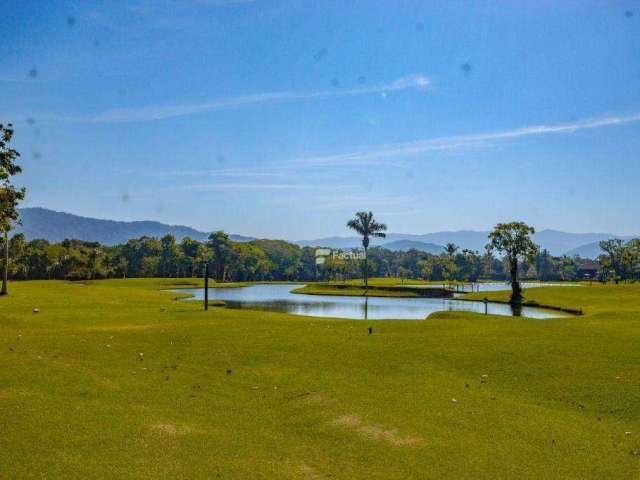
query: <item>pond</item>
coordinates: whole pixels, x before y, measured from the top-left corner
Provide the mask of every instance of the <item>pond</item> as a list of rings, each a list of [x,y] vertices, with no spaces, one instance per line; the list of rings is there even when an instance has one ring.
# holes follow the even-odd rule
[[[378,297],[359,297],[294,294],[290,292],[305,285],[285,284],[260,284],[245,287],[231,288],[209,288],[209,300],[224,300],[228,308],[276,311],[299,315],[364,320],[375,320],[390,319],[409,320],[424,319],[432,313],[440,311],[466,311],[480,313],[485,313],[485,304],[481,302],[462,301],[454,299]],[[560,312],[538,308],[524,307],[521,312],[522,316],[539,319],[567,316]],[[507,305],[488,303],[486,307],[489,314],[513,316],[512,308]],[[190,300],[204,300],[204,288],[190,289],[171,290],[180,293],[188,293],[194,295]]]

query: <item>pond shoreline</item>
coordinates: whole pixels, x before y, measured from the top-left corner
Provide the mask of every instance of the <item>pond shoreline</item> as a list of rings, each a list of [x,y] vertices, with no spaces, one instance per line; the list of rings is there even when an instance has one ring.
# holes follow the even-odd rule
[[[549,310],[557,311],[570,314],[576,316],[580,316],[584,315],[583,309],[575,309],[564,307],[556,306],[552,305],[540,304],[534,301],[526,301],[522,303],[523,307],[539,308]],[[456,300],[468,302],[482,302],[483,300],[475,298],[471,298],[458,297]],[[499,304],[504,305],[510,305],[509,301],[498,300],[494,300],[488,299],[487,303]]]
[[[264,284],[236,285],[241,288],[211,288],[209,293],[210,303],[215,301],[217,306],[225,306],[230,309],[243,309],[277,311],[311,317],[339,318],[361,320],[425,320],[433,313],[447,311],[464,311],[473,313],[506,316],[520,316],[533,319],[542,319],[557,318],[564,315],[553,315],[553,311],[567,315],[560,310],[547,309],[538,307],[524,306],[524,311],[516,313],[502,302],[462,301],[458,298],[408,295],[403,291],[378,290],[378,295],[363,295],[364,289],[360,291],[345,288],[334,290],[331,295],[325,288],[313,293],[299,292],[307,285],[298,283],[292,286],[285,284]],[[201,286],[194,289],[180,289],[172,291],[179,295],[175,300],[185,299],[195,301],[203,300],[204,290]],[[347,290],[352,290],[345,296]]]
[[[363,286],[351,284],[331,284],[310,282],[301,287],[292,289],[289,293],[299,295],[338,297],[417,299],[448,299],[466,302],[483,302],[483,298],[477,298],[479,293],[473,294],[455,295],[455,292],[442,287],[425,284],[423,288],[400,285],[374,285],[365,290]],[[300,285],[300,282],[281,281],[273,282],[266,281],[262,282],[245,282],[213,283],[209,284],[209,289],[229,289],[242,288],[260,285]],[[166,283],[164,291],[173,291],[182,295],[179,299],[192,299],[197,295],[179,292],[179,290],[198,289],[204,289],[204,282],[186,282]],[[578,309],[538,303],[534,301],[526,301],[521,305],[525,307],[548,310],[564,313],[575,316],[582,316],[584,313],[582,309]],[[497,305],[511,305],[508,301],[493,299],[488,299],[487,303]],[[225,302],[216,302],[213,298],[209,305],[222,307],[227,306]],[[473,295],[475,298],[464,298],[468,295]]]

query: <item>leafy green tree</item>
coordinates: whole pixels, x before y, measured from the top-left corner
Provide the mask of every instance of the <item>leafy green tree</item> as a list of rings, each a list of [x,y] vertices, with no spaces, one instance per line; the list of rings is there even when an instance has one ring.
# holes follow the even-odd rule
[[[386,276],[395,273],[397,274],[397,268],[402,267],[409,271],[408,276],[411,277],[416,278],[420,277],[420,270],[418,265],[420,260],[424,259],[427,254],[416,249],[411,249],[405,252],[397,252],[395,255],[387,250],[382,248],[371,249],[377,251],[381,250],[388,252],[388,254],[376,259],[380,264],[379,268],[376,273],[379,275]]]
[[[143,258],[140,267],[140,271],[139,276],[146,277],[153,277],[157,276],[160,268],[160,256],[148,256]]]
[[[261,239],[250,242],[251,244],[259,247],[267,254],[273,266],[273,269],[269,276],[273,279],[294,280],[296,276],[299,269],[299,263],[302,256],[302,251],[299,246],[287,242],[282,240],[273,240]]]
[[[18,189],[11,182],[13,176],[22,172],[21,168],[16,162],[20,155],[16,150],[10,147],[10,143],[13,137],[14,131],[11,124],[6,125],[0,124],[0,233],[2,233],[4,250],[4,264],[2,278],[2,286],[0,290],[0,295],[6,295],[8,291],[9,261],[9,232],[13,226],[19,219],[19,215],[17,207],[19,202],[25,198],[25,188]]]
[[[440,257],[440,266],[442,277],[445,280],[450,281],[457,280],[459,271],[458,267],[453,257],[447,254],[448,255]]]
[[[10,267],[10,275],[12,278],[23,279],[23,280],[28,279],[28,263],[26,258],[28,247],[24,234],[20,233],[21,234],[15,234],[9,241],[9,255],[12,260]]]
[[[296,279],[305,280],[310,280],[315,278],[316,267],[315,263],[316,259],[315,254],[315,249],[310,247],[303,247],[301,252],[297,266],[295,277]],[[272,264],[272,269],[274,268]]]
[[[629,267],[630,277],[634,282],[640,280],[640,239],[632,239],[627,243],[626,247],[628,251]]]
[[[544,249],[540,254],[535,257],[535,267],[538,280],[546,281],[551,279],[553,274],[554,267],[553,263],[552,258],[548,250]]]
[[[114,276],[120,278],[126,278],[129,269],[128,265],[128,261],[123,252],[124,249],[122,245],[119,245],[107,251],[106,260],[106,264],[109,271],[109,276]]]
[[[401,266],[401,267],[398,268],[398,276],[400,277],[402,285],[403,283],[404,285],[404,280],[410,277],[411,271],[408,269]]]
[[[521,286],[518,280],[518,273],[519,261],[531,261],[540,250],[530,237],[536,232],[534,228],[522,222],[499,223],[489,235],[490,243],[486,246],[492,251],[496,251],[504,256],[509,265],[510,280],[512,288],[511,303],[516,304],[522,303],[522,291]]]
[[[426,280],[433,280],[434,266],[433,258],[430,257],[419,262],[420,274],[421,277]]]
[[[362,243],[365,255],[363,272],[364,276],[365,289],[368,289],[368,275],[369,271],[368,258],[368,250],[371,237],[385,238],[387,234],[383,233],[388,229],[385,224],[376,222],[371,211],[367,212],[362,211],[356,213],[356,217],[354,219],[347,221],[347,227],[355,231],[362,236]]]
[[[238,281],[263,280],[267,278],[274,267],[264,250],[250,243],[232,242],[232,253],[230,257],[229,267],[231,280]]]
[[[147,261],[144,268],[144,275],[139,274],[143,271],[143,263],[147,257],[159,257],[162,250],[162,246],[159,240],[155,238],[143,236],[137,239],[131,239],[122,247],[122,253],[127,265],[127,277],[146,276],[155,276],[159,273],[156,271],[155,273],[151,271],[151,263]],[[159,266],[159,261],[155,264]]]
[[[449,281],[455,279],[458,272],[457,266],[453,258],[452,258],[446,254],[436,256],[430,255],[426,259],[419,261],[420,275],[424,280],[439,281],[445,280]]]
[[[161,277],[170,277],[177,276],[178,265],[180,257],[180,250],[173,235],[167,234],[161,238],[160,242],[161,244],[161,249],[159,265],[159,269]]]
[[[181,255],[180,256],[180,268],[183,274],[183,275],[192,277],[195,276],[201,259],[200,253],[202,252],[201,243],[189,237],[184,237],[180,244]]]
[[[480,256],[475,252],[465,248],[461,253],[455,255],[454,260],[456,268],[456,280],[465,281],[476,282],[482,273],[482,261]]]
[[[208,245],[213,253],[213,264],[216,281],[221,282],[225,280],[226,269],[228,263],[231,259],[232,252],[231,245],[228,235],[222,231],[216,231],[209,235]]]
[[[90,274],[89,279],[103,278],[104,276],[101,269],[102,258],[103,252],[99,245],[94,248],[90,249],[88,257],[88,265]]]
[[[338,277],[344,278],[347,267],[347,264],[344,258],[340,255],[336,255],[334,250],[334,255],[327,257],[323,266],[323,270],[327,272],[329,279],[338,280]],[[338,251],[340,253],[344,252]]]
[[[205,264],[208,262],[213,263],[213,253],[210,247],[207,243],[201,243],[198,248],[196,259],[194,267],[196,276],[204,275]]]
[[[623,262],[625,251],[625,247],[624,242],[620,239],[612,239],[608,240],[602,241],[599,244],[602,251],[606,252],[607,258],[603,259],[603,263],[608,270],[608,277],[614,279],[616,283],[623,277]]]
[[[45,240],[37,239],[28,243],[24,257],[23,257],[26,264],[27,276],[28,279],[44,279],[49,278],[49,268],[51,263],[50,248],[50,244]]]

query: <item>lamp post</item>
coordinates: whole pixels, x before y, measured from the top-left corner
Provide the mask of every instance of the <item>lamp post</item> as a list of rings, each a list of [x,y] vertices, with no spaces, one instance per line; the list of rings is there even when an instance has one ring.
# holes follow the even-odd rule
[[[209,263],[205,262],[204,283],[204,311],[208,310],[208,291],[209,269]]]

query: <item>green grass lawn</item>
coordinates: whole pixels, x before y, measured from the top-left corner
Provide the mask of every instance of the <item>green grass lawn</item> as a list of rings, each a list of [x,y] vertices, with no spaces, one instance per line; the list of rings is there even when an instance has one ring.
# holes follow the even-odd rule
[[[425,478],[638,479],[640,470],[640,285],[564,287],[526,290],[525,297],[543,304],[585,309],[583,316],[545,321],[458,313],[439,313],[424,321],[351,321],[307,318],[277,313],[212,308],[206,313],[199,302],[173,300],[181,295],[159,290],[172,287],[171,281],[146,279],[72,283],[50,281],[11,283],[11,295],[0,299],[0,479],[173,478],[272,479],[291,478],[388,479]]]

